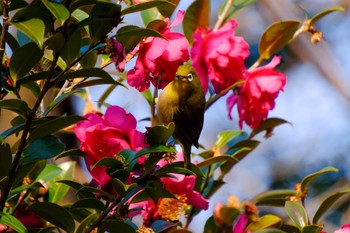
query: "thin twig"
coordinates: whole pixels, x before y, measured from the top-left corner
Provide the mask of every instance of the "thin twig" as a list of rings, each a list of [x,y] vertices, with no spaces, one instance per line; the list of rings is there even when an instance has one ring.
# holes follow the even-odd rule
[[[217,31],[222,25],[224,22],[227,15],[229,11],[231,6],[233,5],[234,1],[235,0],[228,0],[222,13],[218,16],[218,20],[213,29],[213,31]]]

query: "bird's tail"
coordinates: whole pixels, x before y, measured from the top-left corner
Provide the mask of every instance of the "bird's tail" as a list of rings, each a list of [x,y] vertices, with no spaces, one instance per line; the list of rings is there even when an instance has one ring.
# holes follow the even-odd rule
[[[184,168],[187,169],[191,170],[191,144],[187,145],[183,145],[184,161]]]

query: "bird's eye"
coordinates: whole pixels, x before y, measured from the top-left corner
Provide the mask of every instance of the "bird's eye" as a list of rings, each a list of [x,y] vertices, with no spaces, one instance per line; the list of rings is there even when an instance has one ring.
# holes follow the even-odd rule
[[[187,80],[190,82],[194,81],[193,80],[193,76],[192,73],[189,73],[187,76]]]

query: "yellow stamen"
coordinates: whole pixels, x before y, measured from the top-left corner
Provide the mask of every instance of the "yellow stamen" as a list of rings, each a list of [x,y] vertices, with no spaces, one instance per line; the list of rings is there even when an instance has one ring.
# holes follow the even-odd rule
[[[158,207],[158,212],[162,219],[169,221],[178,221],[181,216],[185,216],[188,205],[186,204],[187,198],[185,195],[174,195],[178,198],[177,199],[171,198],[163,198],[160,202],[159,206]]]
[[[140,233],[155,233],[152,228],[144,227],[146,226],[142,226],[135,232]]]

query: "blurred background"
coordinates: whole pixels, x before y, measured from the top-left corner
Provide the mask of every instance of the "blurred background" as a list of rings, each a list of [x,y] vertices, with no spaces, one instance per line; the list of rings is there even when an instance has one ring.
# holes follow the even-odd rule
[[[272,189],[291,189],[305,176],[328,166],[338,168],[340,172],[321,176],[311,183],[306,205],[311,217],[322,199],[333,191],[350,188],[350,58],[350,0],[258,0],[236,15],[239,26],[235,32],[237,36],[243,36],[250,45],[251,55],[247,63],[248,68],[258,57],[258,45],[260,37],[266,28],[273,22],[284,19],[295,19],[303,21],[306,13],[312,15],[330,7],[343,6],[347,11],[333,13],[325,17],[315,25],[323,34],[325,39],[316,45],[310,44],[310,34],[304,33],[285,49],[278,54],[283,57],[282,64],[277,68],[287,75],[287,86],[277,99],[275,108],[268,116],[282,118],[292,123],[277,127],[270,138],[257,137],[263,142],[257,148],[233,168],[230,174],[225,177],[226,184],[210,201],[210,207],[195,218],[189,228],[195,232],[202,232],[205,221],[211,215],[215,202],[227,203],[227,198],[231,195],[237,195],[241,201],[250,199],[262,192]],[[239,130],[237,112],[235,107],[232,121],[228,120],[225,96],[206,111],[204,127],[199,141],[208,149],[212,147],[218,133],[227,130]],[[139,120],[150,117],[149,107],[142,94],[133,88],[126,89],[119,87],[105,101],[110,104],[122,106]],[[345,223],[350,223],[350,196],[337,201],[333,212],[329,212],[323,220],[328,221],[324,229],[331,233]],[[76,98],[61,111],[82,114],[85,104],[80,98]],[[211,0],[211,27],[216,23],[218,10],[224,0]],[[107,86],[98,86],[90,89],[91,100],[96,103]],[[125,16],[125,21],[131,24],[141,25],[140,16],[135,14]],[[268,211],[283,214],[282,208],[262,208],[261,212]],[[137,129],[143,132],[150,122],[140,121]],[[186,9],[192,1],[180,1],[179,9]],[[1,120],[1,127],[8,128],[8,120],[4,116]],[[89,181],[88,175],[79,173],[78,179]],[[116,75],[114,64],[106,68]],[[133,62],[129,62],[126,70],[133,68]],[[250,128],[244,128],[245,131],[250,132]],[[180,26],[175,29],[181,31]]]

